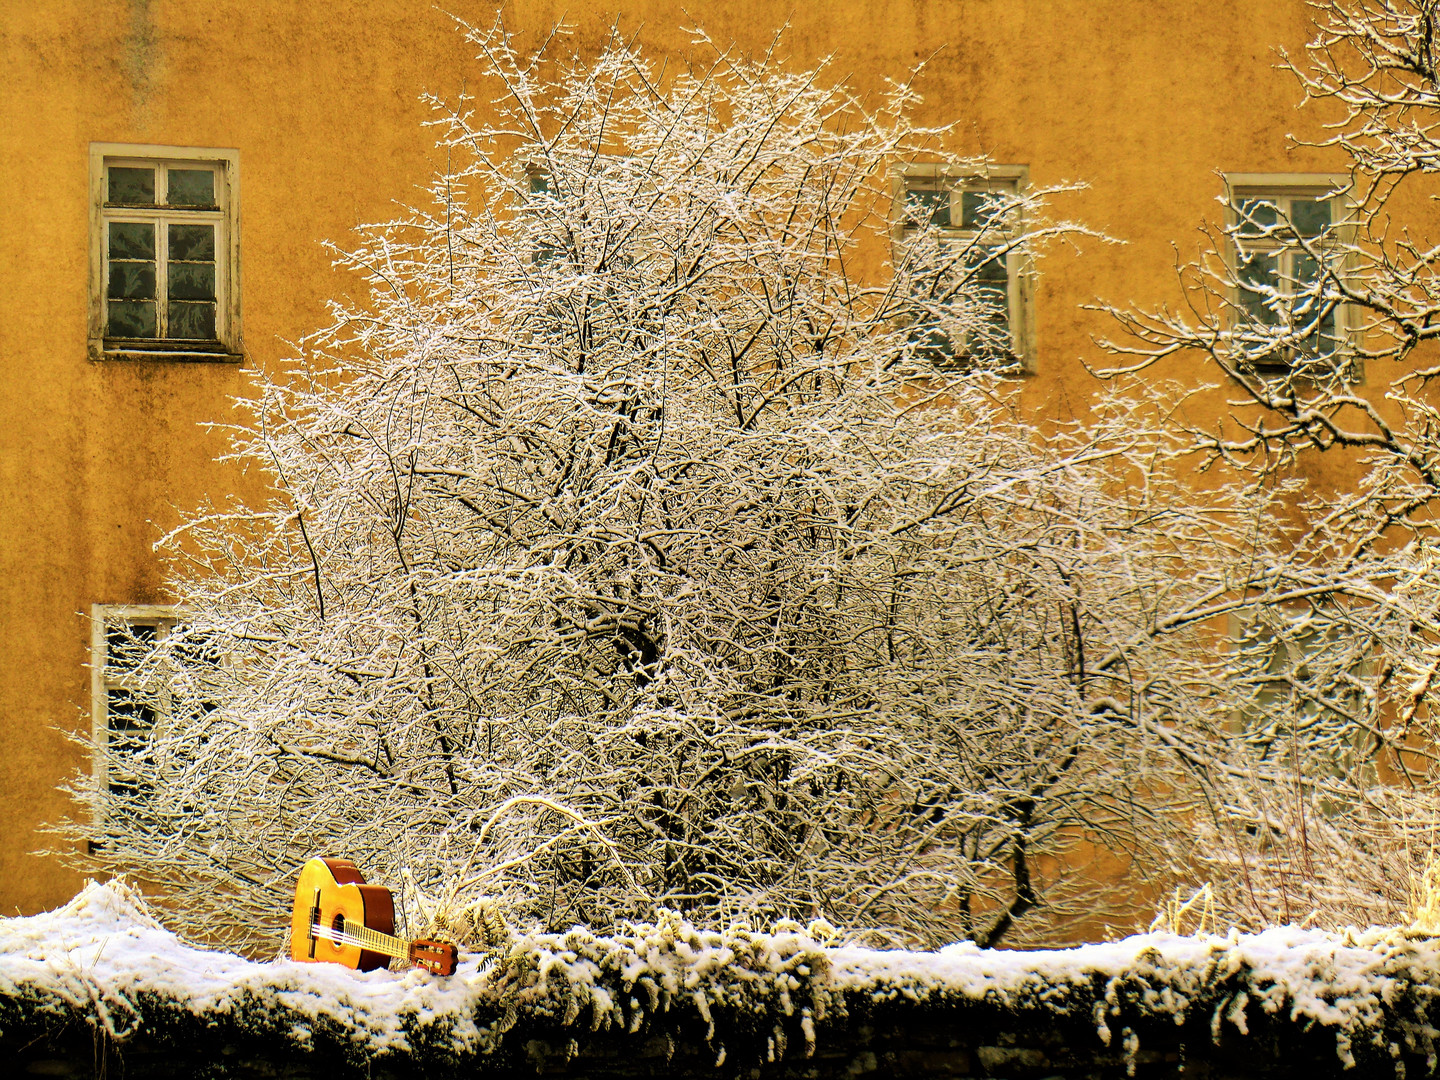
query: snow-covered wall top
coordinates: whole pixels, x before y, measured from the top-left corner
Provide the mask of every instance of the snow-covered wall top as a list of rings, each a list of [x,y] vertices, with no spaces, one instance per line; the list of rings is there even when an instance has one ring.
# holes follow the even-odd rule
[[[1203,1044],[1257,1037],[1257,1025],[1273,1040],[1325,1038],[1332,1068],[1434,1071],[1440,972],[1440,943],[1388,929],[1336,935],[1285,927],[1254,935],[1187,937],[1153,934],[1059,951],[985,951],[966,944],[927,953],[825,947],[796,925],[768,934],[700,931],[672,915],[608,938],[582,932],[522,937],[504,958],[466,957],[454,977],[438,978],[421,971],[356,973],[335,965],[253,961],[186,945],[162,927],[135,893],[115,883],[88,886],[67,906],[46,914],[0,921],[0,1051],[80,1023],[118,1047],[140,1037],[161,1042],[263,1040],[274,1054],[452,1068],[487,1060],[499,1068],[534,1057],[537,1039],[574,1057],[590,1042],[663,1039],[712,1056],[721,1074],[745,1063],[804,1058],[865,1022],[935,1024],[942,1016],[956,1033],[972,1020],[993,1043],[997,1026],[1062,1028],[1133,1067],[1153,1033],[1181,1029],[1203,1056]]]

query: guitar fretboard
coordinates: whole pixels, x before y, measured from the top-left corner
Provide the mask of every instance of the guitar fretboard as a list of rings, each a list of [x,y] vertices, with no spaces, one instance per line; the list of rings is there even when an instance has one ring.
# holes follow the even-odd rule
[[[319,924],[313,925],[312,930],[314,937],[337,943],[357,946],[363,949],[402,960],[410,959],[410,943],[402,938],[386,934],[363,925],[351,923],[342,917],[340,929]]]

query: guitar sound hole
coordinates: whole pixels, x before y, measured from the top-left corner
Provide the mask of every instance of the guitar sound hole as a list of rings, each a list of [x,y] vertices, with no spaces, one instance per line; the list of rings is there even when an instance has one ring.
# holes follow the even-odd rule
[[[332,928],[334,932],[337,936],[343,934],[345,930],[345,919],[343,914],[337,913],[334,918]],[[334,943],[337,948],[341,947],[342,943],[338,939]]]

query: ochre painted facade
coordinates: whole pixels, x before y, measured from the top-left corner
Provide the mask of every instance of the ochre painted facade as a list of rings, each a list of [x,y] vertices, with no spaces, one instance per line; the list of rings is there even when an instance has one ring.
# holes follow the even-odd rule
[[[303,4],[266,0],[0,1],[0,641],[0,912],[33,912],[72,895],[75,877],[33,851],[48,841],[36,828],[71,809],[57,785],[86,761],[65,732],[88,729],[90,606],[165,602],[160,563],[151,546],[184,506],[246,488],[246,478],[213,461],[226,443],[206,422],[225,423],[250,371],[275,363],[293,340],[324,322],[324,300],[356,284],[333,270],[322,240],[344,241],[353,225],[390,216],[395,203],[415,199],[437,163],[422,92],[454,97],[473,76],[469,48],[444,12],[407,0]],[[874,0],[819,0],[804,6],[785,0],[646,0],[625,5],[523,1],[506,9],[505,22],[529,39],[566,16],[582,49],[594,49],[614,23],[660,51],[689,49],[683,26],[699,15],[713,39],[760,49],[789,16],[783,52],[802,66],[834,53],[834,72],[865,90],[927,58],[922,119],[954,124],[957,149],[1028,167],[1033,184],[1080,180],[1091,186],[1059,202],[1058,211],[1126,243],[1085,242],[1078,256],[1061,251],[1043,262],[1035,298],[1036,353],[1026,403],[1060,417],[1082,412],[1095,387],[1080,360],[1101,360],[1091,336],[1115,333],[1109,320],[1081,306],[1096,299],[1147,304],[1180,300],[1173,245],[1193,253],[1202,221],[1219,219],[1220,172],[1328,172],[1344,166],[1333,152],[1292,147],[1286,135],[1316,136],[1322,114],[1298,110],[1295,80],[1277,67],[1276,46],[1298,51],[1311,30],[1304,0]],[[241,180],[240,232],[245,356],[242,364],[87,360],[89,146],[92,141],[238,149]],[[463,0],[441,6],[476,24],[494,19],[493,5]],[[1191,377],[1178,362],[1166,374]]]

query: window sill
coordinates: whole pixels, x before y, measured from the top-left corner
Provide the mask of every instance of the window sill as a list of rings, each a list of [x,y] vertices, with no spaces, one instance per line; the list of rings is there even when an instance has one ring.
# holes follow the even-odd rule
[[[1273,357],[1260,360],[1226,357],[1227,365],[1239,374],[1266,382],[1276,382],[1292,380],[1309,385],[1337,376],[1347,383],[1359,385],[1363,383],[1363,366],[1355,354],[1346,350],[1330,356],[1320,357],[1305,357],[1294,360],[1283,357]]]
[[[191,363],[217,363],[240,364],[245,356],[242,351],[231,351],[223,346],[207,347],[202,343],[189,348],[166,345],[154,346],[147,343],[137,343],[132,345],[107,342],[100,348],[92,342],[90,354],[91,361],[167,361]]]

